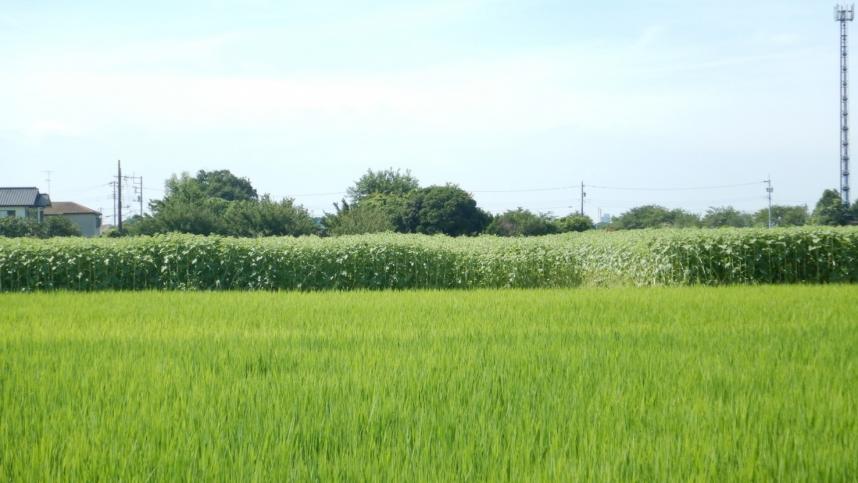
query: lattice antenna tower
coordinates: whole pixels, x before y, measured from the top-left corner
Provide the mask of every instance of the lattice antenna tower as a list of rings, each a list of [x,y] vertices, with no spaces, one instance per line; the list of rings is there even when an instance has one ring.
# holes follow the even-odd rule
[[[841,194],[843,203],[847,205],[850,203],[849,172],[849,136],[848,117],[849,113],[848,106],[848,32],[847,23],[853,21],[855,16],[854,4],[848,6],[839,4],[834,8],[834,19],[840,23],[841,36],[840,77],[840,101],[841,105],[840,128],[840,158]]]

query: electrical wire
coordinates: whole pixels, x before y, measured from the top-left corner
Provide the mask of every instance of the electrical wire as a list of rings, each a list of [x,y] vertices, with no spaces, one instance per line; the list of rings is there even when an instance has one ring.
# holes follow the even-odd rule
[[[564,186],[566,187],[542,188],[521,189],[499,190],[471,190],[472,193],[508,193],[531,192],[563,191],[580,188],[577,186]]]
[[[623,187],[596,185],[584,185],[584,188],[626,191],[694,191],[705,190],[726,189],[739,187],[756,186],[767,182],[765,181],[759,181],[755,182],[752,182],[736,184],[689,187],[658,188],[646,187]]]

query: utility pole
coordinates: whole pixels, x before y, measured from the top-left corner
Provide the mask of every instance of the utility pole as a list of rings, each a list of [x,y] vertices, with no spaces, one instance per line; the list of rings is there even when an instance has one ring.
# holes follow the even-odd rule
[[[117,206],[117,227],[119,232],[122,232],[122,185],[123,181],[121,169],[121,162],[119,159],[117,162],[117,179],[116,184],[118,189]]]
[[[584,190],[584,186],[585,186],[583,181],[581,181],[580,190],[580,214],[583,218],[584,214],[584,202],[586,194]]]
[[[143,217],[144,213],[143,208],[143,180],[142,176],[140,177],[139,178],[139,195],[138,199],[140,207],[140,211],[139,213],[140,217]]]
[[[847,6],[839,3],[834,9],[834,19],[840,23],[841,52],[840,61],[840,102],[841,106],[840,127],[840,161],[841,183],[841,194],[843,203],[848,206],[850,202],[849,171],[849,138],[848,115],[848,35],[847,22],[854,21],[854,4]]]
[[[116,223],[116,219],[117,211],[116,212],[117,204],[117,195],[116,182],[111,182],[110,184],[113,190],[112,196],[113,202],[113,220],[114,224]]]
[[[773,189],[770,176],[764,182],[768,184],[766,190],[768,198],[768,228],[773,228],[772,215],[772,197]]]

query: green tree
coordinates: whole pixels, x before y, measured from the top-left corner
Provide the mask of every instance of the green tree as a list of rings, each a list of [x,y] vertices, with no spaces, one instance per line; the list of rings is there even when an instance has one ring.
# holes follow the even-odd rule
[[[444,186],[431,186],[414,191],[409,195],[403,211],[397,221],[398,229],[405,232],[431,234],[446,234],[451,236],[474,235],[481,233],[491,221],[491,215],[476,206],[476,202],[470,194],[455,185],[449,184]]]
[[[202,192],[209,198],[219,198],[228,201],[254,201],[258,199],[258,193],[247,178],[240,178],[234,175],[228,170],[222,170],[210,171],[200,170],[193,179],[199,186]]]
[[[809,216],[807,206],[803,205],[799,206],[772,205],[772,222],[773,226],[783,227],[794,226],[803,226],[807,224]],[[768,227],[768,208],[763,208],[754,213],[753,218],[754,226],[763,227]]]
[[[322,223],[326,235],[343,235],[373,233],[396,231],[396,222],[404,210],[407,200],[405,196],[390,194],[374,193],[363,197],[359,203],[350,203],[344,199],[339,203],[333,203],[337,213],[325,213]]]
[[[555,228],[553,221],[547,214],[536,214],[520,207],[515,210],[509,210],[504,213],[494,217],[486,229],[486,233],[501,236],[536,236],[548,234],[554,232]]]
[[[24,218],[8,217],[0,218],[0,236],[9,238],[28,237],[47,238],[52,237],[81,236],[81,233],[77,226],[66,218],[59,216],[47,216],[41,224],[33,218]]]
[[[710,207],[704,215],[701,221],[702,226],[709,228],[730,227],[750,227],[753,223],[753,216],[747,213],[741,212],[731,206],[725,207]]]
[[[160,224],[154,216],[148,214],[143,216],[137,215],[123,222],[123,228],[126,235],[138,236],[141,235],[150,235],[167,232],[167,230],[160,229]],[[103,230],[101,236],[106,237],[111,237],[118,236],[112,228],[108,230]]]
[[[177,201],[188,203],[200,201],[206,199],[216,199],[226,201],[255,201],[259,199],[257,193],[247,178],[238,178],[228,170],[208,171],[200,170],[194,178],[187,173],[171,176],[165,183],[165,197],[161,200],[155,200],[149,204],[153,212],[159,212],[161,205]]]
[[[194,178],[185,173],[178,176],[174,175],[166,182],[166,196],[149,204],[153,214],[138,218],[126,224],[127,233],[143,235],[171,232],[179,232],[206,235],[212,234],[253,237],[265,236],[303,235],[318,232],[318,226],[306,210],[291,199],[275,202],[267,195],[260,197],[246,178],[239,178],[226,170],[208,172],[201,170]]]
[[[679,228],[696,228],[701,226],[701,218],[696,214],[688,212],[682,209],[674,209],[670,211],[670,215],[671,221],[668,227]]]
[[[812,216],[812,223],[818,225],[829,225],[833,226],[846,225],[851,222],[851,210],[843,203],[840,195],[837,190],[830,189],[824,191],[820,199],[817,203]]]
[[[62,216],[48,216],[44,218],[43,226],[44,234],[48,237],[61,237],[82,236],[80,229],[72,222],[68,219]]]
[[[696,227],[700,225],[700,220],[698,216],[680,209],[669,210],[666,208],[656,205],[647,205],[634,208],[617,217],[611,222],[611,227],[617,229],[634,229],[674,227],[679,228]]]
[[[5,217],[0,219],[0,237],[14,238],[27,237],[43,237],[44,233],[43,227],[36,221],[29,218]]]
[[[360,204],[353,207],[349,205],[344,201],[342,205],[337,205],[338,210],[337,214],[326,214],[323,220],[324,229],[326,234],[334,236],[389,232],[395,231],[395,226],[388,211],[379,205],[365,204]]]
[[[407,169],[404,173],[397,169],[389,169],[378,171],[369,170],[359,179],[355,183],[353,187],[348,188],[348,195],[353,203],[358,203],[368,196],[380,194],[382,195],[405,196],[419,188],[419,182]]]
[[[589,216],[578,214],[571,214],[567,216],[554,221],[555,231],[559,233],[574,232],[582,232],[596,228],[593,221]]]
[[[212,197],[199,181],[183,172],[180,176],[173,175],[165,184],[166,188],[166,196],[160,200],[155,200],[150,203],[152,215],[143,218],[140,222],[129,225],[125,228],[132,234],[148,234],[172,232],[178,232],[205,235],[224,233],[223,216],[230,202],[220,197]]]
[[[172,198],[161,205],[153,215],[153,227],[156,233],[177,232],[203,235],[222,234],[226,232],[223,216],[230,203],[219,198],[201,198],[194,201]]]
[[[317,225],[306,209],[294,204],[294,200],[288,198],[278,202],[272,201],[268,195],[264,195],[259,201],[244,200],[230,202],[223,214],[223,234],[240,237],[291,236],[309,235],[317,232]]]

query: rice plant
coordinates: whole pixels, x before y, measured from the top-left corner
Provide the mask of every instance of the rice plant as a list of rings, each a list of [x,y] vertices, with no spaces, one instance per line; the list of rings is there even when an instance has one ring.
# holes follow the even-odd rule
[[[343,480],[452,481],[466,480],[657,481],[855,481],[858,470],[858,308],[858,287],[849,286],[765,287],[313,293],[131,292],[0,294],[0,481],[339,481]]]

